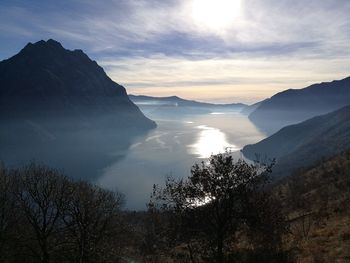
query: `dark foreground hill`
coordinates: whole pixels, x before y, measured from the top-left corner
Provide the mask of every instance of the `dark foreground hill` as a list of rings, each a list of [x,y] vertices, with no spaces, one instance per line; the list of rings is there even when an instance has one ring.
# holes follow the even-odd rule
[[[350,100],[350,77],[344,79],[325,83],[315,84],[300,90],[290,89],[277,94],[269,99],[262,102],[249,116],[250,119],[260,128],[269,134],[271,134],[277,131],[284,126],[297,123],[313,117],[333,111],[349,104]]]
[[[58,168],[63,168],[70,174],[75,174],[85,178],[97,175],[100,170],[112,161],[122,158],[124,152],[130,145],[134,137],[144,133],[156,126],[154,122],[145,117],[139,109],[128,97],[124,88],[111,80],[100,66],[80,50],[71,51],[64,48],[59,42],[51,40],[28,44],[16,55],[0,63],[0,159],[10,165],[24,162],[28,160],[37,159]]]
[[[279,176],[283,175],[287,175],[302,167],[308,167],[323,158],[329,158],[345,150],[350,149],[350,105],[337,111],[310,119],[301,123],[285,127],[276,133],[256,144],[245,146],[242,151],[245,156],[251,159],[255,158],[256,154],[264,158],[277,158],[277,163],[274,169],[274,174]]]

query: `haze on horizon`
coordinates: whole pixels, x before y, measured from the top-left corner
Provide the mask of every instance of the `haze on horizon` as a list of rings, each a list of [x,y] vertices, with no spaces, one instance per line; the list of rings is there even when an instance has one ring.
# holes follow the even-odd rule
[[[51,38],[58,40],[66,47],[72,49],[82,49],[102,66],[113,80],[125,86],[129,93],[157,96],[177,95],[186,98],[217,102],[244,102],[249,103],[257,101],[289,88],[302,88],[312,83],[344,78],[350,74],[350,1],[344,0],[305,1],[301,0],[124,0],[117,1],[69,0],[56,1],[12,0],[3,0],[0,4],[0,60],[10,57],[19,51],[26,43]]]

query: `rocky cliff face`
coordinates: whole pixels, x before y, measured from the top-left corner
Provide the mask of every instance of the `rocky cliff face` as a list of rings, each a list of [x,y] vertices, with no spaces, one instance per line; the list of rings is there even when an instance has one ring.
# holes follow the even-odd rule
[[[29,116],[34,113],[40,115],[46,114],[88,116],[106,113],[113,115],[119,127],[127,126],[142,129],[154,127],[154,123],[145,117],[140,111],[129,99],[124,88],[110,79],[99,65],[80,50],[71,51],[63,48],[59,41],[51,40],[27,44],[18,54],[0,63],[0,104],[2,116]]]

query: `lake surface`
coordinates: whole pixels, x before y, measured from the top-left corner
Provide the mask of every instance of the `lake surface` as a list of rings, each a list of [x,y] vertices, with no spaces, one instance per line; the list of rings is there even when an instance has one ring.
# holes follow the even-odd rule
[[[0,123],[0,161],[4,162],[7,167],[18,167],[33,161],[58,169],[68,176],[76,179],[90,181],[108,189],[121,191],[126,196],[126,207],[130,209],[145,209],[154,184],[163,185],[166,177],[170,175],[177,178],[188,177],[193,165],[215,154],[229,150],[235,153],[236,159],[241,157],[239,150],[245,145],[257,142],[266,137],[246,117],[236,112],[231,112],[226,109],[220,111],[216,109],[186,107],[166,107],[158,105],[141,105],[141,110],[151,119],[156,121],[158,127],[145,134],[141,132],[117,128],[109,123],[103,115],[93,119],[95,125],[81,125],[75,126],[76,118],[49,118],[45,119],[33,117],[29,119],[12,120]]]
[[[178,178],[189,176],[192,165],[208,158],[212,154],[223,152],[227,149],[233,152],[236,159],[242,157],[239,150],[247,144],[258,142],[266,136],[250,122],[247,117],[235,112],[223,111],[200,114],[178,114],[174,112],[164,112],[154,111],[149,107],[141,108],[146,115],[156,121],[159,126],[144,136],[137,137],[127,151],[122,154],[116,152],[117,156],[124,156],[105,168],[95,182],[103,187],[124,192],[126,199],[126,207],[130,209],[144,209],[152,190],[153,184],[163,185],[168,175]]]

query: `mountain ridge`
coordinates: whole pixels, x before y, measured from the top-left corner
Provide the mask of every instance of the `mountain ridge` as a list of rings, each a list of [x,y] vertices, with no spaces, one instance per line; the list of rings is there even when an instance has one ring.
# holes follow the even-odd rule
[[[135,127],[142,128],[150,128],[155,127],[155,123],[145,117],[139,109],[128,97],[125,88],[111,80],[102,68],[96,62],[92,60],[81,50],[77,49],[72,51],[66,49],[57,41],[50,39],[27,44],[20,52],[13,56],[0,62],[0,106],[3,117],[34,113],[39,114],[72,114],[87,115],[106,112],[115,114],[116,121],[122,122],[118,126],[122,127],[124,123],[128,122],[128,126],[133,126],[131,121],[134,117]]]
[[[306,120],[315,116],[328,113],[345,106],[350,102],[350,77],[342,79],[329,82],[325,82],[314,84],[302,89],[289,89],[276,94],[269,99],[262,102],[253,112],[249,114],[249,119],[253,122],[260,128],[270,134],[274,133],[284,126],[297,123]]]
[[[139,108],[131,102],[127,95],[125,88],[111,80],[100,66],[81,50],[67,50],[58,42],[54,40],[42,41],[34,43],[29,43],[18,53],[12,57],[0,62],[0,160],[14,166],[20,165],[29,160],[40,160],[58,169],[62,169],[69,175],[73,175],[78,179],[85,178],[95,179],[102,174],[103,169],[125,156],[126,152],[138,136],[143,136],[152,129],[156,127],[155,123],[143,115]]]
[[[253,160],[257,155],[263,158],[277,158],[277,163],[274,170],[274,174],[283,176],[291,173],[297,169],[310,166],[316,162],[323,158],[329,158],[343,151],[350,149],[350,105],[330,113],[312,118],[300,123],[284,127],[276,133],[265,139],[255,144],[246,146],[241,150],[245,156]]]

